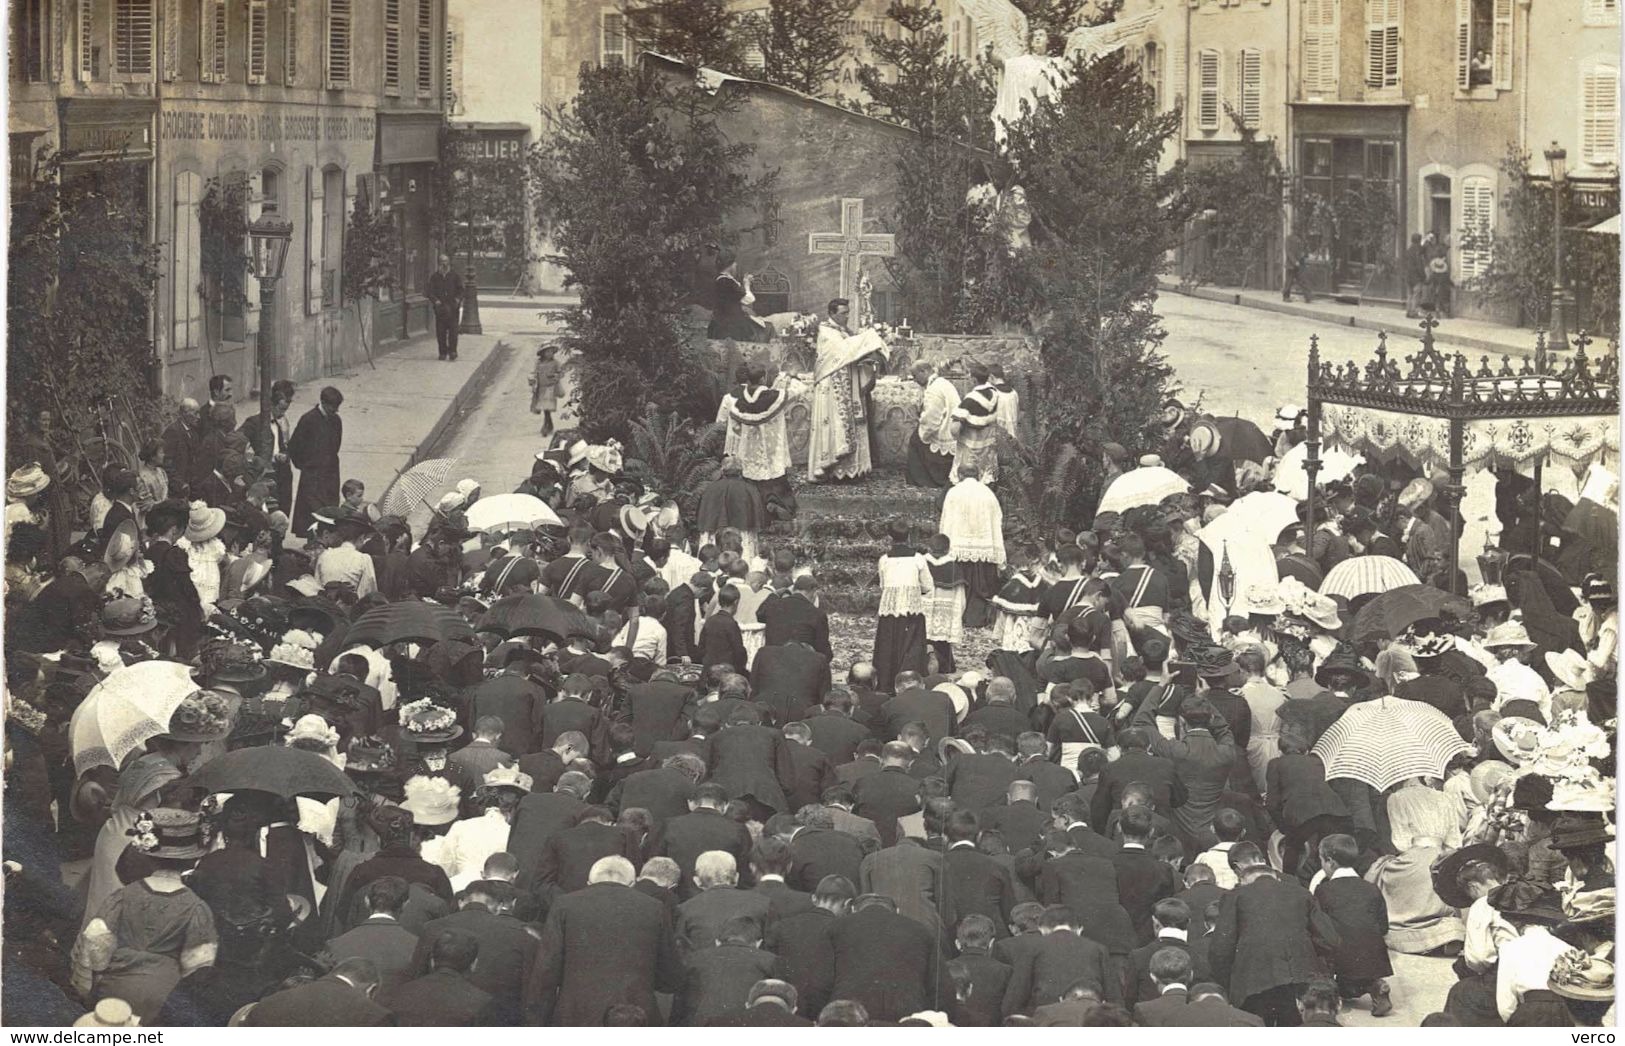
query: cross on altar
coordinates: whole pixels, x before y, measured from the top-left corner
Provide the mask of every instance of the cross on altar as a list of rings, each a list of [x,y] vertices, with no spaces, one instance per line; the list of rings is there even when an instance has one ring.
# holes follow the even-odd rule
[[[892,234],[864,233],[864,200],[860,198],[842,198],[841,203],[841,228],[839,232],[808,233],[808,250],[810,255],[838,255],[840,259],[840,296],[849,300],[856,316],[860,296],[858,286],[863,257],[893,257],[896,251],[895,238]]]

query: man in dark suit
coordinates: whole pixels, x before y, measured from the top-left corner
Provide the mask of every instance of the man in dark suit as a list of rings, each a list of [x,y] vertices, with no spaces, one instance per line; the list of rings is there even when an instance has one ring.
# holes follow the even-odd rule
[[[1015,706],[1015,691],[1013,686],[998,686],[999,679],[989,682],[986,703],[971,710],[961,725],[961,730],[978,725],[990,736],[1006,736],[1014,740],[1031,729],[1029,718]]]
[[[704,777],[705,765],[699,757],[683,753],[663,760],[656,767],[636,771],[614,785],[608,797],[608,805],[617,815],[629,808],[647,809],[657,831],[667,821],[688,813],[697,781]]]
[[[181,401],[179,415],[163,433],[164,461],[169,481],[169,494],[171,498],[186,498],[196,483],[198,491],[209,476],[208,470],[199,471],[203,462],[201,418],[201,408],[195,400],[188,398]],[[337,486],[333,501],[337,500]]]
[[[872,1021],[896,1021],[911,1014],[936,1007],[954,996],[939,944],[923,926],[896,913],[891,900],[870,894],[856,899],[853,912],[838,919],[833,929],[834,980],[831,998],[852,1000],[863,1006]]]
[[[326,976],[267,996],[252,1006],[242,1021],[243,1027],[359,1027],[395,1025],[395,1015],[372,1000],[379,987],[379,973],[374,963],[364,957],[342,960]]]
[[[795,888],[809,892],[828,875],[839,875],[855,883],[859,879],[866,852],[864,844],[852,836],[836,831],[830,811],[821,807],[812,807],[796,817],[800,824],[796,824],[788,817],[774,818],[764,830],[787,838],[792,860],[791,871],[787,881]]]
[[[985,916],[973,914],[962,919],[956,931],[957,959],[969,981],[969,993],[950,1008],[950,1018],[956,1027],[996,1027],[1002,1023],[1001,1006],[1011,973],[1010,967],[989,954],[998,929],[997,925]]]
[[[871,735],[878,741],[890,740],[892,736],[882,736],[885,732],[885,721],[879,710],[893,695],[889,692],[876,690],[873,665],[867,662],[856,662],[847,672],[847,687],[851,692],[853,701],[851,713],[853,719],[871,731]]]
[[[1051,808],[1052,826],[1061,830],[1068,835],[1074,847],[1087,854],[1109,859],[1115,856],[1120,846],[1095,828],[1103,826],[1104,822],[1091,822],[1090,803],[1081,793],[1067,793],[1054,802]]]
[[[609,1006],[620,1002],[639,1006],[652,1024],[661,1020],[655,992],[678,990],[681,976],[665,906],[633,889],[634,869],[624,857],[603,858],[592,871],[588,888],[558,898],[549,912],[525,992],[525,1015],[530,1025],[601,1026]],[[617,942],[615,948],[605,948],[605,941]]]
[[[105,557],[109,542],[121,525],[125,525],[134,541],[134,549],[137,554],[145,547],[145,539],[133,506],[136,484],[136,475],[130,469],[120,466],[113,466],[103,472],[103,493],[111,503],[97,532],[93,548],[95,557]]]
[[[741,630],[735,617],[739,597],[737,587],[724,585],[718,592],[717,609],[704,623],[698,640],[696,662],[708,670],[715,665],[725,665],[742,675],[747,671],[748,656],[745,650]]]
[[[520,882],[547,896],[559,893],[570,893],[585,887],[591,868],[604,856],[623,856],[634,861],[638,859],[637,844],[626,830],[616,825],[609,809],[603,806],[588,806],[578,813],[575,825],[550,835],[543,849],[532,883],[522,877]]]
[[[674,930],[674,937],[679,957],[685,962],[695,952],[714,947],[724,925],[736,918],[749,918],[763,925],[770,919],[771,903],[766,894],[739,887],[739,868],[731,855],[720,851],[709,851],[697,857],[695,874],[690,878],[697,892],[679,905]]]
[[[634,732],[634,750],[639,756],[648,757],[655,742],[681,738],[685,728],[683,712],[694,692],[679,681],[675,673],[658,669],[647,683],[633,684],[627,688],[627,703]]]
[[[1048,811],[1054,802],[1064,795],[1077,789],[1079,784],[1077,776],[1072,769],[1061,766],[1048,758],[1048,743],[1043,734],[1030,731],[1017,736],[1017,763],[1019,778],[1032,781],[1037,789],[1036,801],[1041,809]]]
[[[1150,839],[1153,831],[1151,811],[1134,806],[1125,811],[1119,821],[1123,834],[1123,842],[1118,854],[1113,857],[1118,887],[1119,901],[1132,918],[1138,943],[1145,944],[1152,939],[1152,907],[1159,901],[1174,894],[1178,888],[1171,867],[1150,854]]]
[[[399,918],[410,890],[406,881],[396,876],[387,876],[369,883],[365,896],[369,914],[365,921],[329,941],[326,950],[334,962],[352,958],[364,958],[373,962],[379,973],[379,990],[387,994],[414,976],[414,954],[419,942],[418,937],[400,925]]]
[[[697,859],[702,853],[717,850],[732,854],[740,868],[747,867],[752,844],[751,834],[745,825],[726,816],[722,812],[729,802],[728,790],[712,781],[696,786],[689,813],[671,819],[663,826],[656,847],[658,854],[674,858],[682,872],[677,892],[680,898],[692,897],[695,891],[691,883]]]
[[[1018,1013],[1031,1014],[1039,1007],[1060,1000],[1069,989],[1081,982],[1107,1001],[1121,1003],[1121,990],[1110,973],[1109,955],[1104,947],[1078,933],[1080,917],[1065,907],[1057,906],[1046,910],[1041,919],[1041,940],[1012,969],[1012,975],[1001,1007],[1004,1017]]]
[[[883,729],[888,738],[898,738],[907,724],[917,722],[923,724],[932,745],[952,734],[955,720],[955,709],[951,698],[943,692],[924,689],[919,673],[911,672],[898,673],[896,681],[896,695],[882,705],[879,710]]]
[[[760,714],[753,706],[745,705],[734,710],[724,728],[712,739],[709,764],[712,781],[727,789],[730,799],[745,799],[752,804],[752,812],[764,820],[773,813],[783,813],[791,810],[786,792],[794,785],[794,767],[788,748],[788,743],[780,731],[762,724]]]
[[[708,1026],[744,1015],[751,990],[761,980],[777,978],[781,966],[773,953],[762,950],[762,930],[760,921],[747,917],[734,917],[721,927],[713,946],[691,954],[687,962],[682,984],[674,999],[671,1016],[673,1023],[690,1026]]]
[[[751,865],[755,882],[754,890],[768,900],[770,906],[769,921],[810,910],[814,907],[811,892],[793,888],[787,883],[793,869],[793,856],[789,843],[779,837],[765,836],[757,840],[751,855]]]
[[[943,860],[944,895],[944,919],[948,925],[957,927],[968,914],[985,915],[995,925],[997,936],[1004,936],[999,930],[1008,926],[1015,899],[1013,879],[1010,871],[992,857],[979,851],[976,845],[981,826],[976,815],[967,810],[958,810],[948,820],[945,832],[948,843]]]
[[[925,926],[938,939],[943,939],[942,902],[944,896],[942,848],[946,845],[942,835],[947,818],[953,814],[952,801],[944,798],[927,801],[922,816],[926,840],[903,838],[896,845],[877,850],[865,857],[860,869],[859,886],[863,892],[884,895],[893,901],[899,913]]]
[[[555,700],[538,706],[535,746],[539,748],[552,747],[561,735],[570,732],[581,733],[591,746],[602,742],[605,725],[603,712],[588,700],[601,685],[594,677],[579,674],[568,677],[563,683]]]
[[[825,791],[835,784],[834,769],[827,755],[811,744],[811,730],[804,721],[788,722],[783,729],[787,751],[792,768],[792,779],[788,791],[789,809],[798,810],[807,805],[818,803]]]
[[[464,889],[460,910],[427,923],[419,937],[413,967],[420,976],[432,970],[432,950],[438,937],[449,930],[471,935],[477,946],[477,962],[468,979],[474,986],[492,997],[492,1005],[503,1021],[511,1023],[519,1019],[522,995],[526,981],[537,956],[537,940],[512,913],[519,894],[511,883],[479,879]]]
[[[451,268],[450,257],[441,253],[438,268],[429,276],[425,293],[433,309],[439,360],[456,360],[460,327],[461,310],[465,289],[462,277]]]
[[[833,657],[829,636],[829,617],[815,602],[819,585],[815,577],[808,574],[795,579],[793,591],[782,595],[771,596],[762,603],[758,611],[758,619],[764,626],[764,647],[777,646],[796,640],[808,645],[827,660]]]
[[[289,458],[301,473],[292,518],[292,527],[295,534],[303,535],[309,530],[312,511],[339,502],[341,480],[339,458],[343,435],[342,419],[338,415],[344,397],[336,387],[328,386],[321,391],[318,405],[301,417],[289,442]]]
[[[470,973],[479,954],[479,942],[470,934],[457,930],[441,930],[434,939],[430,949],[430,973],[407,983],[384,997],[385,1004],[395,1012],[399,1025],[409,1027],[487,1027],[496,1025],[502,1020],[492,996],[471,983]]]
[[[1147,963],[1147,974],[1153,985],[1153,991],[1146,1000],[1135,1004],[1132,1009],[1138,1024],[1150,1027],[1193,1027],[1193,1016],[1189,1011],[1189,988],[1192,978],[1192,968],[1189,953],[1174,947],[1157,948]]]
[[[1111,956],[1110,970],[1118,983],[1127,980],[1131,953],[1137,942],[1131,919],[1117,899],[1118,890],[1114,866],[1109,860],[1073,849],[1072,840],[1063,832],[1052,830],[1045,838],[1043,852],[1051,854],[1038,871],[1036,890],[1040,900],[1047,904],[1060,904],[1077,914],[1084,935],[1104,947]]]
[[[1001,834],[1009,850],[1014,854],[1040,844],[1044,832],[1051,822],[1050,816],[1039,807],[1037,800],[1037,785],[1030,780],[1017,779],[1007,786],[1003,803],[989,806],[980,812],[984,830],[996,830]]]
[[[710,601],[715,591],[708,574],[696,573],[688,580],[672,588],[667,594],[665,612],[660,621],[667,631],[667,654],[670,659],[690,658],[698,661],[696,639],[700,626],[702,610]]]
[[[883,767],[882,759],[883,743],[870,738],[860,742],[854,751],[853,759],[847,763],[835,765],[836,780],[841,784],[853,788],[855,793],[856,782],[862,778],[879,772]]]
[[[946,768],[945,776],[951,797],[962,809],[979,812],[1003,801],[1009,787],[1018,777],[1019,771],[1013,760],[1013,742],[1010,737],[989,737],[987,751],[962,754],[952,758]]]
[[[769,978],[757,982],[747,995],[745,1013],[712,1021],[712,1026],[727,1027],[813,1027],[814,1022],[797,1015],[800,994],[794,985],[784,980]]]
[[[570,771],[560,776],[552,792],[542,793],[533,791],[521,800],[514,816],[507,846],[518,862],[523,876],[530,880],[535,878],[549,838],[573,825],[586,804],[585,799],[591,788],[592,780],[580,772]]]
[[[504,727],[498,746],[517,759],[548,746],[541,743],[539,736],[540,714],[548,699],[546,691],[528,679],[526,673],[534,653],[522,646],[508,649],[502,673],[494,678],[485,680],[475,687],[471,695],[472,717],[494,716],[501,719]]]
[[[590,759],[590,741],[583,733],[568,731],[555,738],[552,746],[531,753],[518,759],[518,769],[531,777],[533,794],[545,792],[554,788],[572,763],[579,759]]]
[[[822,709],[804,719],[811,732],[811,743],[829,757],[832,766],[838,767],[852,760],[859,744],[870,736],[868,728],[851,717],[853,698],[849,690],[838,688],[826,693]]]
[[[1298,1026],[1302,1021],[1297,1006],[1297,988],[1317,976],[1321,959],[1331,957],[1339,943],[1337,930],[1313,898],[1298,882],[1281,880],[1272,872],[1256,844],[1242,841],[1229,851],[1242,882],[1222,899],[1207,956],[1215,981],[1229,987],[1228,996],[1241,1001],[1241,1008],[1263,1019],[1267,1026]]]
[[[1191,956],[1192,976],[1195,980],[1208,980],[1205,956],[1198,960],[1187,941],[1191,917],[1190,910],[1184,902],[1173,898],[1158,901],[1152,911],[1155,940],[1134,950],[1130,957],[1133,968],[1126,1003],[1131,1006],[1156,997],[1158,991],[1150,973],[1151,960],[1158,950],[1173,947]]]
[[[882,750],[879,772],[860,777],[851,785],[855,801],[854,812],[873,821],[880,833],[883,846],[896,845],[899,833],[897,819],[920,810],[919,783],[907,772],[913,753],[908,745],[894,741],[886,744]]]
[[[1131,728],[1117,734],[1122,755],[1102,769],[1090,807],[1090,820],[1093,825],[1103,829],[1111,811],[1119,806],[1122,790],[1131,783],[1144,783],[1152,788],[1156,809],[1165,816],[1183,800],[1183,790],[1171,761],[1151,754],[1149,738],[1143,729]]]
[[[837,920],[847,912],[855,895],[854,883],[833,875],[819,882],[812,895],[813,907],[806,911],[781,917],[769,926],[764,945],[781,960],[781,976],[796,988],[800,996],[798,1010],[804,1016],[815,1016],[831,998],[835,975],[833,933]]]
[[[804,718],[809,711],[819,705],[830,686],[829,658],[813,649],[807,642],[794,640],[778,646],[765,646],[757,653],[751,666],[751,685],[758,701],[771,711],[773,723],[781,725]]]
[[[269,472],[278,506],[286,513],[293,504],[293,475],[288,456],[289,432],[286,417],[290,404],[289,399],[273,394],[269,413],[262,412],[251,415],[242,422],[238,429],[247,439],[254,454],[260,461],[269,463]]]

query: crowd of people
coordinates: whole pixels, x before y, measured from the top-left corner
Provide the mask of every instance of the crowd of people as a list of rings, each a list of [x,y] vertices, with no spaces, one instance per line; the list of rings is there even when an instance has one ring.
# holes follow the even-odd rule
[[[1102,447],[1108,485],[1134,463],[1181,474],[1187,488],[1027,544],[1007,544],[992,444],[961,431],[1005,423],[1006,386],[981,367],[966,398],[924,366],[913,377],[933,398],[909,462],[919,482],[949,482],[930,542],[900,517],[879,563],[873,654],[837,658],[817,567],[794,554],[784,436],[739,430],[694,519],[626,477],[619,447],[553,431],[516,490],[549,504],[564,525],[477,534],[468,521],[483,492],[470,480],[438,498],[422,535],[341,479],[341,397],[332,389],[287,433],[292,387],[275,388],[272,409],[236,427],[228,383],[206,410],[192,404],[139,471],[109,470],[84,538],[53,541],[44,465],[23,465],[8,480],[7,547],[4,1007],[8,1025],[1336,1026],[1343,1011],[1394,1014],[1394,953],[1454,962],[1451,986],[1401,986],[1430,1026],[1611,1025],[1617,596],[1612,578],[1498,561],[1466,600],[1439,599],[1398,629],[1357,631],[1354,618],[1379,594],[1322,595],[1324,578],[1347,559],[1390,556],[1438,594],[1462,584],[1431,483],[1370,468],[1326,487],[1316,529],[1286,523],[1273,542],[1276,582],[1248,585],[1245,615],[1224,614],[1198,538],[1302,439],[1301,411],[1283,409],[1273,455],[1240,465],[1212,453],[1227,436],[1177,403],[1133,451]],[[780,396],[752,369],[719,416],[744,428],[783,418]],[[962,666],[970,632],[993,637],[991,654]],[[249,755],[263,775],[217,784]],[[1415,746],[1372,731],[1399,720]]]

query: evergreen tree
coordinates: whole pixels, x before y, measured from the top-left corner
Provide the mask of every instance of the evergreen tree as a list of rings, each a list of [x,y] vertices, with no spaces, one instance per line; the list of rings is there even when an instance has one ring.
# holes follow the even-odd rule
[[[850,53],[845,34],[845,25],[857,7],[858,0],[772,0],[765,18],[754,18],[752,28],[764,60],[764,75],[770,82],[794,89],[815,97],[828,98],[835,96],[835,78],[842,62]]]
[[[727,242],[748,230],[728,227],[728,215],[744,200],[771,202],[771,178],[749,172],[750,147],[727,140],[716,123],[730,103],[691,84],[676,83],[652,64],[585,71],[575,100],[551,116],[552,132],[531,155],[532,185],[538,218],[545,223],[569,286],[580,291],[580,304],[567,310],[562,345],[578,352],[578,400],[588,438],[628,438],[630,422],[642,417],[649,402],[666,412],[706,420],[715,410],[714,362],[688,340],[686,326],[694,251],[706,241]]]
[[[732,10],[728,0],[627,0],[623,9],[629,35],[639,48],[651,50],[697,68],[703,67],[734,74],[743,73],[747,42],[743,17]]]

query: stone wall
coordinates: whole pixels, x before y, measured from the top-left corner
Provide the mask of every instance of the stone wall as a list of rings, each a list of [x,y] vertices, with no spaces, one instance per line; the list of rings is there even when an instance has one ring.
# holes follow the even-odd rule
[[[878,378],[873,394],[873,452],[877,468],[901,468],[905,463],[910,436],[917,426],[922,391],[907,373],[914,362],[922,359],[944,369],[963,393],[971,388],[964,364],[968,358],[1002,365],[1019,395],[1018,432],[1023,443],[1036,444],[1041,427],[1042,401],[1037,340],[1021,335],[926,335],[896,342],[887,372]],[[801,341],[777,340],[760,344],[710,340],[725,387],[731,387],[734,369],[743,362],[760,363],[768,372],[768,381],[788,391],[787,428],[794,462],[805,463],[810,422],[811,347]]]

